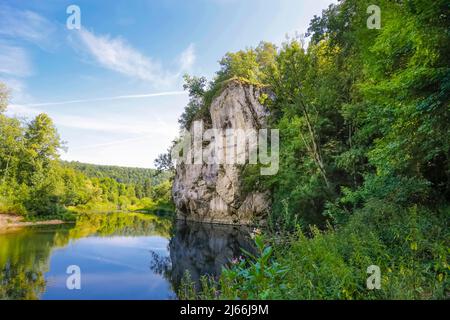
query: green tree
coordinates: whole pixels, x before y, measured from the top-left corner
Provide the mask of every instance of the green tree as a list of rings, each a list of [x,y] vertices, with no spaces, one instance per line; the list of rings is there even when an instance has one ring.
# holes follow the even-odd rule
[[[59,159],[59,150],[61,147],[60,139],[52,120],[47,114],[40,114],[32,121],[27,126],[24,137],[25,151],[25,160],[24,162],[25,168],[23,168],[28,179],[35,173],[40,174],[41,171],[48,171],[53,162]]]
[[[183,86],[184,90],[188,90],[190,100],[183,113],[179,119],[179,123],[183,129],[187,129],[189,130],[192,123],[201,113],[205,106],[204,99],[205,90],[207,81],[205,77],[192,77],[186,74],[184,77],[185,84]]]
[[[0,82],[0,114],[6,111],[8,104],[9,92],[4,84]]]
[[[18,167],[22,159],[24,151],[24,141],[23,137],[24,131],[19,121],[16,119],[9,118],[4,115],[0,114],[0,169],[2,174],[1,181],[3,184],[8,177],[16,177]]]

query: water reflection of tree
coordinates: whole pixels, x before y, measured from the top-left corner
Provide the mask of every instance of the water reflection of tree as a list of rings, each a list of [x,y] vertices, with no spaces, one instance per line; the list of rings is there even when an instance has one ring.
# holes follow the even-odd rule
[[[156,252],[151,250],[150,253],[151,254],[150,269],[153,273],[160,275],[167,279],[170,279],[171,275],[171,260],[169,256],[162,256],[160,255]]]
[[[84,214],[79,216],[75,226],[71,231],[71,238],[76,239],[92,235],[107,236],[154,236],[169,237],[172,223],[171,219],[154,215],[131,213],[111,213],[109,214]]]
[[[171,226],[171,220],[152,215],[113,213],[111,214],[92,214],[80,215],[75,225],[32,227],[6,234],[0,234],[0,299],[38,299],[45,290],[46,284],[44,277],[49,267],[48,263],[52,249],[66,246],[71,239],[77,239],[93,235],[108,236],[116,235],[127,236],[156,236],[169,237]],[[163,264],[161,261],[161,270]]]
[[[19,263],[12,264],[8,261],[0,271],[0,300],[12,299],[13,300],[33,300],[38,299],[45,289],[45,281],[42,272],[33,270],[26,266]]]
[[[27,228],[17,232],[0,235],[0,299],[31,300],[38,299],[45,289],[45,282],[44,275],[48,268],[48,260],[52,248],[59,246],[65,245],[69,242],[68,233],[68,228],[65,226],[44,227],[39,227],[31,228]]]

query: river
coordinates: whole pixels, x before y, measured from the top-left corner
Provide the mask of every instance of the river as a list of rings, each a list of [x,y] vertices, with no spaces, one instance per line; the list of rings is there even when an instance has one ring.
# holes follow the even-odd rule
[[[196,284],[203,275],[218,276],[223,266],[241,255],[241,248],[251,251],[251,242],[248,228],[238,227],[180,222],[173,223],[172,219],[152,215],[131,213],[112,213],[108,214],[83,214],[78,216],[76,223],[56,226],[38,226],[0,232],[0,299],[54,299],[61,300],[84,299],[120,299],[155,300],[176,299],[179,286],[183,276],[187,270]],[[73,276],[73,270],[67,270],[71,265],[79,268],[79,289],[67,284],[69,278]]]

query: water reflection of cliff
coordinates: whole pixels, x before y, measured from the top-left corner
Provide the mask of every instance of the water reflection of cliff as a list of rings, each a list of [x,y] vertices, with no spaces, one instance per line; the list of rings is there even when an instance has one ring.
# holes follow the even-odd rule
[[[252,242],[249,236],[249,229],[244,227],[190,223],[180,221],[175,224],[174,235],[169,244],[171,262],[170,279],[175,290],[179,287],[182,278],[187,270],[193,280],[198,286],[200,277],[204,275],[218,276],[223,266],[228,264],[232,258],[236,258],[242,255],[242,248],[248,251],[253,251]]]

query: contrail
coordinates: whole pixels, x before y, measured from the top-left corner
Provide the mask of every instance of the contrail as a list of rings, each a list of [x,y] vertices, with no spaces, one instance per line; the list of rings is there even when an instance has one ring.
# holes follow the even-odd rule
[[[156,97],[165,96],[186,95],[188,93],[184,91],[173,91],[169,92],[153,93],[148,94],[130,95],[125,95],[110,97],[87,99],[71,100],[55,102],[47,102],[41,103],[25,104],[21,106],[28,107],[39,107],[44,106],[63,105],[81,103],[91,102],[106,101],[118,100],[127,99],[136,99]]]
[[[151,138],[151,135],[145,135],[137,137],[126,139],[112,141],[110,142],[97,144],[89,145],[78,147],[69,148],[69,150],[73,151],[74,150],[83,150],[88,149],[105,147],[112,146],[125,143],[137,141],[144,139]]]

